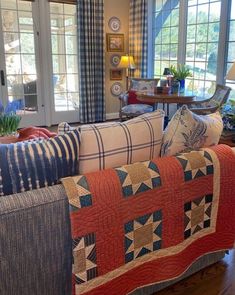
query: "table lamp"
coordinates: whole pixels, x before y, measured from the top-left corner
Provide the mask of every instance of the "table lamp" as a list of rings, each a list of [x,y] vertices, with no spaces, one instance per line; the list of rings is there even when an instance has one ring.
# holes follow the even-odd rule
[[[129,69],[135,69],[136,67],[134,61],[133,56],[126,54],[128,55],[121,56],[120,64],[119,62],[118,68],[122,68],[126,69],[126,90],[128,90],[129,78]]]
[[[234,81],[235,79],[235,62],[233,62],[233,64],[231,68],[229,70],[226,77],[227,80],[231,80]]]
[[[172,74],[169,68],[164,68],[163,76],[164,75],[165,76],[172,75]]]

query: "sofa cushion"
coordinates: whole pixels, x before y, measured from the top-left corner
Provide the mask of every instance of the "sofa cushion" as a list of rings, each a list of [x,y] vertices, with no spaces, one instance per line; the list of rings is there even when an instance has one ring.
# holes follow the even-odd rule
[[[223,124],[222,119],[219,112],[207,115],[197,115],[190,111],[187,106],[183,106],[178,110],[172,118],[166,129],[164,133],[163,141],[161,151],[161,156],[167,156],[174,155],[180,152],[184,152],[192,150],[196,150],[203,147],[207,147],[212,146],[218,144],[223,128]]]
[[[140,161],[145,161],[160,156],[160,151],[163,133],[164,112],[159,110],[154,112],[142,115],[133,119],[121,123],[119,122],[113,122],[98,124],[85,125],[78,127],[81,133],[81,140],[79,160],[79,173],[82,174],[89,172],[115,167]],[[65,123],[60,124],[58,129],[68,131],[69,124]]]
[[[23,142],[14,144],[0,145],[0,196],[7,195],[32,190],[37,188],[50,186],[59,182],[60,178],[77,174],[78,172],[78,160],[80,136],[78,129],[73,132],[47,140],[42,140],[38,142]]]

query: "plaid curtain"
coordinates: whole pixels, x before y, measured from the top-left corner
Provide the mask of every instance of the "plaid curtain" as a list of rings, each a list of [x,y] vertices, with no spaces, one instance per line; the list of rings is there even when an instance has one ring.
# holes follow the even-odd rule
[[[80,111],[80,122],[83,123],[105,121],[105,109],[104,86],[104,0],[78,0],[77,10],[78,8],[78,43],[79,67],[80,103],[79,107]]]
[[[135,63],[137,68],[134,72],[134,76],[136,77],[147,78],[147,66],[148,60],[147,62],[148,44],[148,23],[147,19],[148,9],[148,0],[130,0],[130,14],[129,37],[129,51],[130,55],[133,55]]]

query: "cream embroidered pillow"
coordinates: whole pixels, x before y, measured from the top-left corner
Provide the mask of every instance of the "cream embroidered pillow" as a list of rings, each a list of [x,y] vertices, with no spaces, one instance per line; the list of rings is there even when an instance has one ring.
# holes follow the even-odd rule
[[[174,155],[180,152],[183,152],[191,150],[196,150],[203,147],[207,147],[212,146],[218,144],[223,128],[223,124],[222,119],[219,112],[208,115],[197,115],[190,111],[187,106],[183,106],[178,110],[172,118],[166,129],[164,133],[162,146],[161,151],[161,156],[169,156]]]

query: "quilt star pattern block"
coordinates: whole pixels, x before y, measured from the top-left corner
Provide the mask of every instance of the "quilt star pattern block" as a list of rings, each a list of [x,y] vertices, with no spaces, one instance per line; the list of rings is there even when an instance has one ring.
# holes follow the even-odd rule
[[[131,221],[125,224],[124,228],[125,230],[125,262],[127,263],[140,257],[151,252],[161,249],[162,243],[162,211],[158,210],[151,214],[147,214]]]
[[[176,158],[180,163],[183,169],[184,173],[184,179],[185,181],[189,181],[194,179],[208,175],[213,174],[213,161],[210,155],[207,151],[192,151],[192,152],[184,154],[179,154]]]
[[[206,228],[209,228],[211,223],[212,204],[213,200],[213,196],[214,195],[210,194],[203,197],[198,198],[190,202],[185,203],[184,208],[184,223],[185,227],[184,232],[184,238],[186,239],[190,237],[200,231]]]
[[[119,168],[115,169],[120,180],[122,188],[123,196],[127,197],[150,190],[157,187],[161,186],[161,179],[160,175],[159,170],[156,164],[150,161],[145,162],[137,163],[130,165],[126,165]]]
[[[72,178],[71,177],[67,178],[64,178],[62,181],[67,193],[69,200],[70,212],[74,212],[84,207],[87,207],[92,206],[92,197],[86,177],[83,175],[79,175],[81,176],[76,176]]]
[[[73,272],[75,276],[75,280],[77,284],[81,284],[85,282],[89,281],[97,276],[98,273],[96,261],[96,250],[95,235],[96,234],[92,233],[91,234],[87,234],[86,236],[78,238],[73,240],[73,255],[74,259]]]

